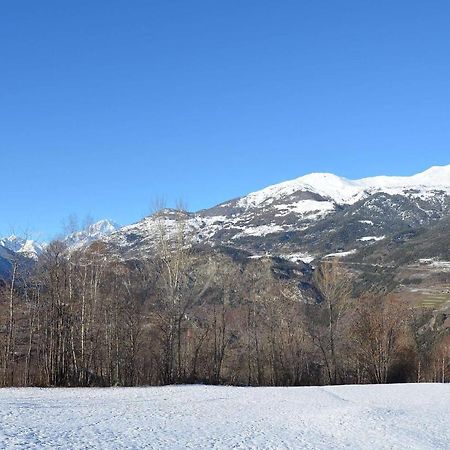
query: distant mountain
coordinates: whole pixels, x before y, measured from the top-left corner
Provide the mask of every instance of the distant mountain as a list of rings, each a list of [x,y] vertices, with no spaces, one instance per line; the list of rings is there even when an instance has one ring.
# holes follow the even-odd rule
[[[0,279],[10,278],[11,270],[13,266],[13,263],[18,263],[21,269],[29,268],[32,267],[44,250],[45,245],[39,243],[33,240],[19,237],[14,235],[4,238],[0,238]]]
[[[397,235],[432,226],[450,215],[450,165],[440,167],[436,166],[411,177],[394,177],[380,176],[355,180],[351,180],[328,173],[315,173],[277,184],[204,210],[193,213],[165,209],[134,224],[122,227],[108,220],[101,220],[62,239],[71,251],[87,246],[93,242],[101,240],[121,257],[137,257],[153,251],[162,229],[169,235],[177,233],[177,223],[181,217],[191,243],[213,246],[225,246],[249,252],[254,255],[271,255],[292,260],[301,260],[308,263],[331,254],[354,259],[363,254],[366,259],[373,249],[381,248]],[[43,246],[33,241],[12,236],[0,241],[0,246],[34,259],[42,252]]]
[[[92,224],[88,226],[83,230],[74,232],[63,238],[63,242],[68,246],[70,250],[75,250],[82,247],[86,246],[93,242],[101,239],[106,237],[115,231],[119,229],[118,225],[110,220],[104,219]]]
[[[245,258],[270,257],[277,261],[288,261],[304,268],[304,264],[313,266],[324,257],[337,256],[356,271],[367,281],[378,279],[391,286],[408,285],[432,271],[446,271],[448,267],[450,224],[450,165],[430,169],[410,177],[392,177],[382,176],[353,180],[326,173],[315,173],[275,185],[194,213],[165,209],[132,224],[120,228],[111,221],[103,220],[63,238],[71,251],[88,246],[94,242],[101,241],[104,249],[113,257],[123,259],[140,259],[152,255],[162,234],[175,240],[182,222],[189,243],[205,252],[208,248]],[[11,241],[0,243],[10,251],[31,255],[39,253],[30,243],[16,243]],[[434,284],[445,290],[448,277],[444,274]],[[425,269],[422,260],[432,261]]]
[[[361,288],[377,283],[402,295],[413,293],[417,296],[450,299],[450,253],[450,166],[434,167],[412,177],[378,177],[350,180],[331,174],[312,174],[275,185],[194,213],[166,209],[145,218],[137,223],[123,227],[102,238],[103,246],[113,257],[121,259],[141,259],[153,254],[162,234],[175,240],[181,223],[191,244],[195,247],[234,254],[251,258],[270,257],[274,261],[285,261],[296,264],[305,271],[304,264],[314,266],[322,259],[330,256],[339,257],[358,277]]]
[[[47,244],[38,242],[33,240],[12,235],[5,238],[0,238],[0,277],[9,277],[12,261],[19,261],[22,267],[28,267],[33,265],[33,262],[37,261],[39,257],[45,249]],[[90,225],[83,230],[72,233],[62,239],[71,251],[87,246],[91,243],[106,237],[120,227],[113,222],[108,220],[102,220]]]
[[[358,252],[405,230],[427,226],[449,215],[450,211],[450,166],[434,167],[413,177],[376,177],[357,180],[350,180],[331,174],[312,174],[275,185],[196,213],[182,213],[192,242],[213,245],[224,245],[246,250],[258,255],[269,254],[308,262],[332,254],[350,255]],[[167,233],[175,232],[179,213],[173,210],[164,210],[135,224],[123,227],[103,240],[125,256],[152,251],[162,222]]]
[[[31,240],[23,239],[13,236],[6,238],[0,239],[0,284],[2,279],[9,279],[11,275],[14,264],[18,264],[20,271],[31,269],[35,264],[43,249],[41,245]]]
[[[33,259],[37,259],[44,249],[45,245],[34,240],[23,238],[13,235],[6,238],[0,238],[0,247],[4,247],[14,253],[17,253],[25,257]]]

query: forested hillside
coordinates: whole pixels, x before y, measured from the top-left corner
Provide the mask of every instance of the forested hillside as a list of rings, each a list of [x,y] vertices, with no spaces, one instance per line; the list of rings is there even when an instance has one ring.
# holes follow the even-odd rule
[[[186,215],[179,212],[169,234],[164,221],[160,221],[154,237],[155,251],[146,258],[117,259],[101,241],[69,252],[65,243],[56,241],[47,246],[33,269],[17,260],[13,263],[11,276],[2,284],[0,294],[0,332],[1,354],[0,381],[2,385],[72,386],[153,385],[177,383],[203,383],[249,385],[296,385],[447,380],[450,375],[449,357],[450,342],[443,326],[447,318],[396,297],[379,288],[362,291],[355,289],[356,274],[334,257],[325,258],[315,269],[300,261],[296,263],[275,257],[254,256],[244,251],[218,246],[187,245],[188,237]]]

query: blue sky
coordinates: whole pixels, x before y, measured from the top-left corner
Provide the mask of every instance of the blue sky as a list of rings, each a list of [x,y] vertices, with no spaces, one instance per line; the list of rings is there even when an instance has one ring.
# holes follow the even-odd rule
[[[450,5],[447,1],[293,1],[289,0],[227,1],[196,0],[70,1],[27,0],[0,3],[0,149],[3,196],[0,212],[0,235],[26,231],[48,237],[60,230],[63,219],[71,214],[110,218],[125,225],[149,213],[154,199],[164,197],[169,204],[182,197],[190,210],[200,209],[286,179],[294,178],[309,172],[328,171],[352,178],[381,174],[412,174],[435,164],[450,164],[450,28],[448,24]]]

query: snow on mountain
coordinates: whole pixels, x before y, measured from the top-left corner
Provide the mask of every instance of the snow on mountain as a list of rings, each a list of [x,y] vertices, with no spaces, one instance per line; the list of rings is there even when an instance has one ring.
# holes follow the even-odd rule
[[[449,190],[450,188],[450,165],[444,166],[434,166],[416,175],[399,177],[379,176],[367,178],[359,180],[362,184],[375,188],[381,189],[385,188],[414,187],[419,187],[427,189],[443,188]]]
[[[46,248],[47,244],[38,242],[30,239],[20,237],[15,235],[4,238],[0,238],[0,276],[7,274],[11,265],[11,261],[19,257],[22,262],[32,260],[36,261]],[[108,220],[102,220],[89,226],[84,230],[73,233],[62,240],[68,245],[70,251],[77,249],[94,241],[104,238],[118,229],[118,225]]]
[[[37,259],[39,255],[44,251],[45,245],[37,242],[33,240],[19,237],[14,235],[8,236],[10,237],[0,239],[0,246],[5,248],[9,250],[14,253],[17,253],[28,258]]]
[[[360,241],[364,241],[362,242],[371,241],[379,241],[385,239],[385,236],[365,236],[357,239]]]
[[[277,200],[288,197],[296,192],[303,191],[317,194],[338,204],[353,204],[365,197],[376,192],[382,192],[393,194],[422,196],[435,191],[442,191],[450,193],[450,165],[445,166],[436,166],[416,175],[408,177],[377,176],[355,180],[351,180],[328,173],[314,173],[292,180],[280,183],[249,194],[238,201],[238,206],[246,208],[262,205],[269,206]],[[306,201],[303,201],[305,211],[317,209],[317,205],[312,205],[308,209]],[[331,209],[327,204],[327,209]]]
[[[433,167],[419,174],[409,177],[375,177],[352,180],[326,173],[315,173],[268,187],[241,197],[198,212],[181,214],[184,225],[191,242],[214,246],[223,245],[242,249],[257,254],[289,255],[294,254],[307,255],[307,259],[333,254],[346,256],[382,241],[393,234],[403,231],[407,227],[421,227],[450,214],[450,166]],[[114,247],[119,254],[134,256],[151,251],[155,246],[162,230],[170,236],[175,236],[181,213],[171,210],[165,210],[108,235],[104,241]]]
[[[63,239],[63,241],[72,251],[87,245],[95,241],[106,237],[112,233],[119,229],[119,225],[109,220],[105,219],[92,224],[88,226],[84,229],[79,231],[73,232]]]
[[[19,262],[21,266],[25,267],[26,266],[32,265],[32,260],[36,261],[43,251],[45,244],[41,244],[29,239],[22,238],[12,235],[5,238],[0,238],[0,279],[4,278],[8,278],[11,276],[12,264],[14,261]]]
[[[328,173],[313,173],[296,179],[280,183],[249,194],[238,201],[238,206],[247,208],[262,205],[271,205],[275,200],[288,197],[293,194],[300,191],[311,192],[332,200],[337,203],[353,203],[361,198],[363,191],[357,182],[353,181]],[[311,206],[317,209],[317,203]],[[303,209],[308,212],[308,207]]]
[[[450,214],[450,165],[439,167],[433,167],[421,173],[408,177],[396,177],[380,176],[351,180],[328,173],[315,173],[277,184],[241,197],[195,213],[181,213],[167,208],[138,222],[121,228],[109,220],[101,220],[80,231],[75,232],[63,239],[71,251],[78,249],[98,240],[104,241],[120,255],[138,256],[155,248],[162,232],[173,238],[177,236],[180,218],[190,242],[214,246],[223,245],[241,249],[257,254],[292,255],[305,255],[308,262],[316,257],[332,254],[348,255],[350,251],[362,249],[388,239],[392,234],[402,232],[405,227],[421,227]],[[44,247],[36,242],[11,236],[0,241],[0,246],[36,259]]]
[[[201,234],[201,230],[204,225],[202,221],[196,214],[178,211],[171,209],[164,209],[133,224],[125,226],[110,234],[102,238],[102,241],[116,248],[120,249],[120,253],[132,254],[136,248],[139,254],[151,251],[157,247],[162,240],[176,242],[179,237],[187,238],[189,242],[185,243],[200,242],[204,239]]]

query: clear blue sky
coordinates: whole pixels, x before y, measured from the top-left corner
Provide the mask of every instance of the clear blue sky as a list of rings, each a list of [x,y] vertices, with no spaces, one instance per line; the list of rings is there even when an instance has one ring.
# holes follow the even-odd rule
[[[381,174],[412,174],[433,165],[450,163],[450,5],[449,1],[381,1],[261,0],[201,1],[191,0],[75,1],[19,0],[0,2],[0,142],[2,199],[0,211],[0,236],[13,229],[40,232],[47,236],[59,231],[62,219],[72,213],[112,219],[124,224],[138,220],[149,212],[153,199],[164,196],[170,203],[181,197],[193,211],[268,185],[315,171],[328,171],[352,178]]]

